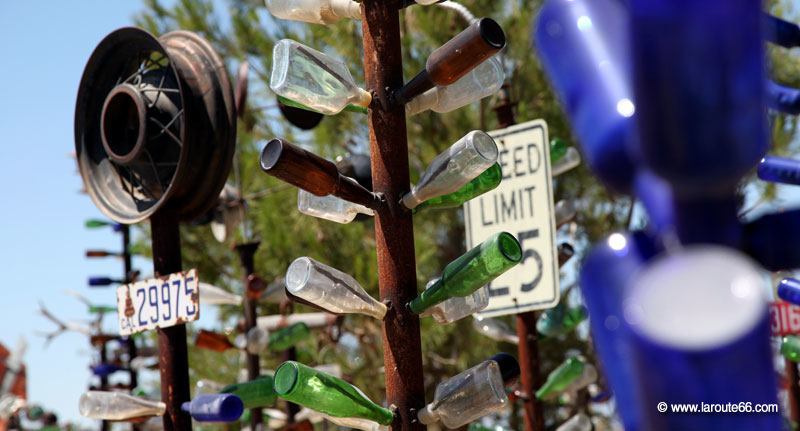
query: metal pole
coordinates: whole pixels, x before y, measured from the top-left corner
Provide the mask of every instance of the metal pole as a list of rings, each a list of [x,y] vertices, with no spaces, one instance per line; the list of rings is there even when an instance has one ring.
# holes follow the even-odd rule
[[[106,364],[108,360],[107,347],[107,343],[105,340],[100,343],[99,349],[100,357],[100,364]],[[102,376],[100,379],[100,391],[108,391],[108,376]],[[101,431],[108,431],[110,428],[110,423],[104,419],[101,423]]]
[[[246,285],[249,276],[255,273],[254,264],[254,255],[260,244],[258,241],[237,245],[235,248],[239,256],[241,265],[244,269],[244,280]],[[249,294],[245,291],[244,299],[245,333],[256,326],[257,310],[257,301],[250,298]],[[247,360],[248,380],[254,380],[260,376],[260,371],[259,356],[247,353]],[[250,410],[251,416],[251,430],[256,431],[263,422],[262,408],[255,408]]]
[[[524,430],[529,431],[544,431],[544,423],[543,406],[536,398],[534,394],[543,383],[540,368],[540,360],[538,344],[538,333],[536,329],[537,314],[532,311],[516,315],[516,331],[519,339],[518,352],[520,368],[520,382],[522,389],[520,396],[523,404],[524,416]],[[499,96],[499,104],[494,108],[500,128],[507,128],[517,123],[513,110],[515,104],[511,100],[508,84],[504,84]]]
[[[181,410],[181,404],[190,400],[188,356],[185,323],[166,328],[158,328],[159,363],[162,401],[166,404],[167,410],[163,417],[164,431],[187,431],[192,429],[191,417]],[[154,269],[156,276],[162,276],[181,271],[181,259],[179,221],[176,209],[166,206],[155,213],[151,218],[152,246]]]
[[[132,272],[132,256],[130,252],[130,225],[121,224],[122,246],[123,268],[123,279],[125,283],[130,283],[134,281],[131,276]],[[126,347],[128,351],[128,366],[131,362],[137,355],[137,348],[136,343],[133,337],[129,336],[126,341]],[[138,387],[138,372],[134,369],[129,367],[129,390],[131,391]],[[135,431],[140,429],[139,424],[131,423],[131,429]]]
[[[787,359],[785,361],[787,385],[787,392],[789,411],[789,420],[795,424],[800,424],[800,377],[797,364]]]
[[[387,402],[396,408],[396,417],[391,429],[405,431],[426,429],[416,419],[416,411],[425,405],[419,318],[405,306],[417,296],[417,287],[412,215],[399,204],[402,195],[409,190],[410,185],[405,111],[403,106],[393,106],[390,102],[390,92],[403,86],[403,76],[399,21],[400,0],[363,0],[362,5],[363,21],[364,71],[367,88],[373,91],[373,101],[368,114],[372,173],[374,192],[383,194],[387,202],[375,213],[375,229],[380,295],[389,308],[383,323],[384,364]]]

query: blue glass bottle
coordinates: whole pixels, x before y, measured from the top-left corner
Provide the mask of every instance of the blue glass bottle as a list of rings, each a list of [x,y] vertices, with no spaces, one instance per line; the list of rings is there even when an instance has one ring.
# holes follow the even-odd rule
[[[800,280],[793,278],[784,278],[779,284],[777,289],[777,293],[780,298],[795,305],[800,305]]]
[[[204,394],[196,397],[189,402],[185,402],[181,405],[182,410],[190,414],[194,420],[202,422],[233,422],[238,420],[244,411],[244,407],[241,400],[238,396],[231,394]]]
[[[768,107],[777,111],[794,115],[800,114],[800,90],[779,84],[771,80],[767,80],[765,96]]]
[[[678,198],[698,198],[702,195],[733,193],[738,183],[757,163],[766,152],[768,143],[764,107],[765,64],[761,28],[761,2],[756,0],[629,0],[631,56],[635,98],[637,105],[638,148],[632,148],[655,173],[669,181]]]
[[[585,260],[580,275],[580,286],[589,315],[592,336],[596,350],[603,365],[602,369],[616,398],[616,404],[625,429],[635,431],[644,429],[640,424],[640,411],[642,405],[636,390],[636,380],[630,365],[631,352],[630,341],[623,325],[622,295],[631,276],[643,266],[645,262],[659,251],[652,239],[643,232],[636,232],[629,234],[613,234],[593,248]]]
[[[773,156],[765,156],[758,165],[757,174],[761,180],[778,183],[796,185],[800,185],[800,161],[792,159]]]
[[[627,29],[628,25],[621,2],[612,0],[547,0],[543,6],[532,36],[537,48],[537,52],[556,92],[564,105],[591,169],[608,187],[619,192],[629,192],[636,170],[629,154],[628,141],[635,139],[633,131],[633,119],[636,108],[634,104],[629,71]]]
[[[765,39],[770,42],[788,48],[800,46],[800,28],[798,25],[781,19],[765,13],[763,17]]]
[[[744,225],[743,232],[742,250],[756,260],[769,271],[777,271],[800,268],[800,250],[795,239],[800,238],[800,223],[796,222],[800,219],[800,209],[795,209],[773,214],[764,215]]]

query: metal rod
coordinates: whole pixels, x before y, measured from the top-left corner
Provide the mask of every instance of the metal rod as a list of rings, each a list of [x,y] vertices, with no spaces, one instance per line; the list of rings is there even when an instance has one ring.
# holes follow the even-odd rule
[[[239,256],[241,265],[244,269],[244,280],[246,285],[249,276],[255,273],[254,264],[254,255],[260,244],[258,241],[237,245],[235,248]],[[245,334],[251,329],[256,326],[257,310],[257,300],[252,300],[246,291],[244,297]],[[246,356],[247,360],[248,380],[252,381],[260,376],[260,372],[259,355],[248,354]],[[251,430],[257,430],[263,422],[262,408],[255,408],[251,410]]]
[[[185,323],[166,328],[158,328],[159,364],[162,400],[167,406],[166,412],[163,416],[164,431],[187,431],[192,429],[191,417],[181,410],[181,404],[190,400],[188,356]],[[174,208],[166,206],[155,213],[151,218],[152,244],[154,271],[157,277],[181,271],[181,258],[179,224],[178,214]]]
[[[789,419],[794,423],[800,423],[800,376],[798,372],[798,367],[796,363],[787,359],[785,361],[787,385],[787,391],[789,411]]]
[[[380,295],[389,308],[383,323],[383,341],[386,396],[388,403],[396,408],[396,416],[391,430],[424,430],[425,426],[416,420],[416,411],[425,405],[419,318],[404,305],[417,297],[417,286],[412,214],[401,207],[400,200],[410,187],[407,137],[404,106],[393,106],[390,102],[390,93],[403,85],[402,59],[400,39],[399,16],[400,0],[363,0],[362,5],[362,20],[365,80],[369,89],[373,91],[373,101],[368,113],[372,175],[374,192],[383,193],[387,201],[376,213],[375,229]]]
[[[107,345],[107,341],[103,340],[99,345],[100,361],[101,364],[105,364],[108,362]],[[100,391],[108,391],[109,387],[109,380],[107,375],[105,375],[100,378]],[[101,423],[101,431],[108,431],[110,428],[110,423],[104,419]]]
[[[123,224],[120,231],[122,238],[122,248],[121,255],[123,259],[123,279],[126,284],[135,281],[131,278],[132,270],[132,256],[130,252],[130,226]],[[128,365],[137,355],[137,348],[136,343],[133,337],[129,336],[126,341],[126,346],[128,353]],[[129,366],[129,386],[131,391],[138,386],[138,372],[133,368]],[[137,423],[132,423],[131,428],[135,431],[141,429]]]
[[[520,366],[520,384],[522,388],[522,398],[524,417],[524,431],[544,431],[544,423],[543,406],[534,395],[536,391],[543,383],[540,368],[541,364],[538,345],[538,333],[536,329],[537,314],[532,311],[516,315],[516,331],[519,339],[518,350],[518,358]],[[499,104],[493,107],[500,127],[506,128],[516,124],[514,109],[515,103],[511,102],[510,86],[507,82],[502,88],[499,97]]]

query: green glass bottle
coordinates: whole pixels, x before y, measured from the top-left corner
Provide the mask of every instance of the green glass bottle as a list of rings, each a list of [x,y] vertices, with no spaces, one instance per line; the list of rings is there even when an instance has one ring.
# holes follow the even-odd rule
[[[502,179],[502,172],[500,164],[496,163],[455,192],[427,200],[416,207],[413,211],[415,213],[425,208],[438,209],[455,208],[460,206],[466,202],[495,188],[499,185]]]
[[[549,337],[553,337],[565,334],[573,330],[579,324],[586,319],[587,315],[585,308],[581,306],[573,307],[567,307],[564,303],[560,303],[554,307],[543,312],[537,322],[536,327],[538,332],[543,335]]]
[[[272,351],[277,352],[286,350],[294,346],[299,342],[306,338],[310,335],[310,329],[304,322],[298,322],[276,331],[269,335],[268,348]]]
[[[87,219],[84,224],[86,228],[91,229],[100,228],[111,225],[113,223],[111,222],[99,219]]]
[[[89,305],[88,310],[89,314],[111,313],[117,312],[117,307],[104,305]]]
[[[571,383],[582,375],[585,365],[584,361],[577,357],[570,357],[549,374],[546,381],[536,393],[536,398],[540,400],[548,398],[566,389]]]
[[[447,265],[444,269],[440,278],[409,304],[410,309],[415,313],[420,314],[428,308],[451,298],[468,296],[481,287],[485,285],[521,261],[522,255],[520,244],[514,236],[506,232],[501,232],[494,235],[479,245]]]
[[[550,141],[550,158],[551,164],[553,164],[560,160],[567,152],[568,148],[566,142],[559,138],[555,138]]]
[[[783,356],[791,361],[796,362],[800,362],[800,337],[796,336],[786,336],[782,338],[780,351]]]
[[[239,383],[228,385],[219,392],[232,394],[238,396],[242,401],[246,409],[265,407],[273,405],[277,399],[277,395],[274,390],[273,383],[273,377],[270,375],[264,375],[248,382]]]
[[[368,419],[387,426],[392,423],[394,416],[392,411],[382,407],[372,401],[357,388],[343,380],[294,361],[286,361],[276,370],[274,378],[274,388],[277,395],[286,400],[333,417]]]

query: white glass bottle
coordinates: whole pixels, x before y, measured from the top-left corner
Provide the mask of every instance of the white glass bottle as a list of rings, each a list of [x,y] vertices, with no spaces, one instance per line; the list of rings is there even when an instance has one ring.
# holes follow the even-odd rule
[[[281,19],[311,23],[316,24],[332,24],[342,19],[361,19],[360,6],[358,2],[351,0],[265,0],[266,7],[273,16]]]
[[[446,324],[451,323],[476,313],[482,310],[488,306],[489,300],[488,288],[482,287],[474,292],[473,294],[465,297],[454,297],[433,306],[425,310],[420,316],[431,316],[438,324]],[[438,280],[438,278],[430,281],[426,287],[426,289]]]
[[[198,284],[199,292],[199,299],[201,304],[216,305],[242,305],[242,296],[234,294],[216,286],[201,282]]]
[[[335,417],[324,414],[322,414],[323,418],[341,427],[367,431],[383,431],[388,430],[388,426],[382,425],[376,422],[360,418],[353,418]]]
[[[495,142],[489,135],[484,132],[476,130],[469,133],[460,139],[444,152],[436,156],[422,175],[419,181],[402,199],[403,205],[410,209],[414,208],[429,199],[457,191],[461,187],[479,175],[495,163],[499,153]]]
[[[406,104],[406,114],[410,117],[426,110],[430,110],[440,113],[450,112],[473,102],[497,93],[501,88],[505,78],[503,68],[498,56],[494,56],[484,62],[454,83],[448,86],[437,86],[414,98]]]
[[[337,316],[333,314],[322,312],[316,312],[312,313],[295,313],[288,315],[277,315],[261,316],[257,318],[257,326],[270,331],[274,331],[280,328],[302,322],[310,328],[320,328],[332,324],[336,321]]]
[[[301,257],[293,261],[287,270],[286,277],[286,286],[289,293],[334,313],[343,314],[354,313],[363,314],[382,320],[386,313],[386,306],[368,295],[356,280],[347,274],[308,257]]]
[[[234,343],[236,347],[252,355],[257,355],[267,350],[269,342],[269,331],[258,326],[256,326],[248,330],[246,334],[240,334],[235,338]]]
[[[350,202],[332,195],[322,196],[317,196],[302,189],[298,189],[298,208],[300,212],[312,216],[343,224],[351,223],[359,213],[371,216],[375,213],[370,209],[362,205]]]
[[[519,338],[514,331],[509,328],[504,322],[494,318],[475,316],[473,323],[473,326],[478,332],[487,337],[495,340],[517,344],[519,343]]]
[[[277,94],[326,115],[333,115],[339,113],[349,104],[366,107],[371,103],[371,94],[356,85],[346,65],[342,62],[304,45],[289,39],[283,39],[275,44],[273,52],[273,66],[270,81],[270,88]]]
[[[497,355],[491,359],[487,360],[439,384],[435,390],[434,401],[418,412],[418,419],[422,424],[429,425],[438,421],[449,428],[457,428],[469,423],[481,417],[504,409],[509,403],[505,390],[504,374],[512,374],[514,371],[501,369],[500,361],[504,367],[508,368],[507,360],[499,361],[494,359],[501,355]],[[516,368],[516,376],[519,372],[517,363]],[[510,359],[516,364],[516,360]]]
[[[569,419],[560,425],[555,431],[592,431],[592,423],[590,418],[584,413],[580,412]]]
[[[151,416],[159,416],[163,415],[166,409],[166,405],[162,402],[158,401],[153,401],[118,392],[89,391],[82,394],[79,403],[79,411],[82,416],[93,419],[108,420],[126,420],[136,418]]]
[[[551,175],[553,177],[560,175],[580,165],[581,161],[581,157],[579,152],[573,147],[569,147],[565,155],[560,159],[552,166]]]
[[[561,226],[574,220],[577,214],[576,208],[572,199],[568,199],[564,200],[560,200],[556,203],[555,208],[555,219],[557,228],[561,227]]]

